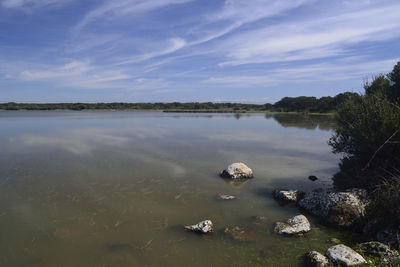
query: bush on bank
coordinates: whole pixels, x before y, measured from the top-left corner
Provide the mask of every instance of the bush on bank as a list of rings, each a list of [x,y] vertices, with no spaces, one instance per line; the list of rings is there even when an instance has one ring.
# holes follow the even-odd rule
[[[377,216],[391,218],[390,222],[396,223],[400,222],[400,61],[389,74],[376,76],[372,82],[366,82],[364,86],[365,94],[352,96],[339,107],[336,117],[337,127],[334,135],[329,141],[334,153],[342,153],[343,157],[340,163],[340,170],[334,177],[334,184],[339,190],[353,187],[364,188],[371,192],[374,197],[373,206]]]

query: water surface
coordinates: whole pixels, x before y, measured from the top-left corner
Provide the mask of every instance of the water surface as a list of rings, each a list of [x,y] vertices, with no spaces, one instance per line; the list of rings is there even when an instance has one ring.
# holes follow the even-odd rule
[[[277,187],[305,189],[331,186],[330,178],[337,169],[338,157],[332,154],[327,142],[332,133],[332,119],[326,116],[304,117],[298,115],[232,114],[183,114],[155,112],[104,111],[43,111],[3,111],[0,115],[0,266],[208,266],[299,266],[304,253],[311,250],[323,251],[331,245],[329,238],[334,237],[344,240],[346,234],[321,226],[311,217],[313,232],[299,238],[283,237],[273,233],[273,223],[300,214],[294,206],[281,206],[271,198],[270,192]],[[245,183],[233,184],[219,177],[218,173],[229,164],[238,161],[248,164],[254,171],[255,178]],[[224,227],[236,225],[249,228],[257,238],[252,242],[240,243],[223,234]],[[204,236],[184,231],[182,226],[198,222],[210,218],[215,226],[215,233]],[[225,202],[216,200],[217,193],[234,194],[238,200]],[[265,216],[268,220],[267,225],[257,226],[251,222],[251,216]],[[313,183],[306,178],[314,174],[320,179]]]

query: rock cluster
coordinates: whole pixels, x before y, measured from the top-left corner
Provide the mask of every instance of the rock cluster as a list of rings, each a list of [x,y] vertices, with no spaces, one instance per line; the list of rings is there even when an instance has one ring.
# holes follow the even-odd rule
[[[251,169],[243,163],[234,163],[230,165],[229,164],[228,168],[221,172],[222,177],[230,178],[233,180],[238,180],[245,179],[253,177],[253,173]],[[193,225],[185,226],[184,228],[191,231],[202,233],[208,233],[213,232],[213,223],[209,220],[205,220]],[[225,228],[225,232],[230,234],[235,239],[246,239],[244,234],[247,234],[247,230],[244,230],[238,227],[232,228]],[[218,194],[218,199],[223,200],[232,200],[237,198],[231,195],[223,194]]]
[[[309,222],[307,218],[303,215],[298,215],[294,217],[287,220],[287,222],[277,222],[274,230],[280,234],[295,235],[301,235],[310,231],[311,227]]]
[[[253,177],[253,173],[251,169],[246,165],[243,163],[239,163],[241,162],[237,163],[234,163],[230,165],[224,170],[220,173],[221,177],[233,179],[246,179],[251,178]]]
[[[317,189],[308,193],[304,193],[298,190],[274,190],[273,195],[277,200],[296,203],[302,209],[316,216],[324,219],[328,222],[336,226],[343,227],[349,227],[353,226],[360,221],[365,214],[365,208],[368,202],[365,190],[357,189],[353,189],[341,192],[336,192],[323,189]],[[306,254],[307,263],[311,266],[319,267],[335,265],[351,266],[366,263],[366,260],[358,253],[351,248],[342,244],[338,244],[329,248],[324,255],[316,251],[312,251]],[[309,232],[311,228],[309,221],[304,215],[298,215],[289,219],[285,222],[277,222],[275,226],[274,231],[280,234],[299,236]],[[386,261],[399,257],[399,253],[390,249],[390,247],[379,242],[373,241],[364,243],[358,245],[357,250],[364,255],[372,255],[382,258]],[[253,171],[243,163],[233,163],[221,173],[222,177],[230,178],[232,182],[240,182],[253,177]],[[224,234],[237,241],[243,242],[254,241],[257,237],[251,229],[236,226],[224,228]],[[386,229],[378,232],[377,239],[388,244],[400,244],[399,236],[397,231],[390,229]],[[204,220],[195,225],[185,226],[185,229],[205,234],[213,232],[213,223],[209,220]],[[252,223],[256,225],[268,225],[268,219],[262,216],[252,217]],[[217,199],[226,200],[230,200],[235,199],[235,196],[224,194],[219,194]],[[371,220],[368,227],[364,226],[364,231],[369,231],[376,228],[377,222]]]

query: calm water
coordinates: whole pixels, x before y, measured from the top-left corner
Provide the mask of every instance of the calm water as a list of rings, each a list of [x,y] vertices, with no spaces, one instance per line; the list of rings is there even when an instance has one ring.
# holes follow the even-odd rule
[[[260,114],[237,116],[229,114],[174,114],[158,112],[74,112],[70,111],[20,112],[0,112],[0,266],[256,266],[299,266],[303,253],[316,249],[322,251],[331,245],[329,238],[334,237],[344,240],[346,234],[319,225],[311,218],[313,231],[303,237],[282,237],[273,232],[274,223],[300,213],[294,206],[282,207],[271,198],[270,193],[274,187],[298,188],[305,190],[331,185],[330,177],[337,169],[338,157],[330,153],[327,141],[331,135],[332,122],[325,116],[306,118],[294,115],[270,115]],[[255,172],[255,178],[243,184],[232,184],[217,175],[229,163],[244,161]],[[249,228],[257,236],[253,242],[239,243],[222,234],[225,227],[236,225]],[[215,224],[215,233],[204,236],[184,231],[182,226],[195,223],[210,218]],[[260,215],[267,217],[269,224],[261,226],[253,225],[249,218]],[[238,200],[225,202],[216,200],[217,193],[234,194]],[[321,179],[313,183],[306,178],[314,174]]]

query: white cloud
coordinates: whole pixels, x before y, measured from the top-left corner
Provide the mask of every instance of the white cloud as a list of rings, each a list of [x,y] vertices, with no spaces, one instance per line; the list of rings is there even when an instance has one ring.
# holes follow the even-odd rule
[[[34,81],[49,81],[59,87],[72,87],[95,88],[107,88],[112,86],[108,83],[123,80],[129,79],[132,77],[118,70],[102,69],[87,62],[73,60],[61,66],[33,66],[33,70],[24,70],[20,72],[20,76],[23,80]]]
[[[260,19],[273,16],[280,15],[285,12],[292,9],[299,7],[299,6],[313,2],[313,0],[284,0],[286,1],[278,0],[249,0],[245,1],[241,0],[226,0],[222,9],[208,18],[212,21],[229,20],[238,21],[244,24],[245,23],[253,22]]]
[[[186,46],[186,42],[184,39],[180,38],[172,38],[166,41],[167,44],[163,44],[163,47],[167,46],[165,47],[167,48],[161,48],[163,49],[157,51],[153,51],[136,56],[130,57],[131,58],[127,58],[115,64],[117,65],[121,65],[135,63],[141,62],[147,60],[169,54],[173,53],[181,49]]]
[[[102,17],[106,17],[107,19],[120,18],[123,16],[135,14],[145,13],[155,9],[174,4],[180,4],[192,1],[193,0],[116,0],[112,1],[106,1],[101,5],[97,8],[88,13],[76,26],[76,30],[80,30],[90,23],[102,18]]]
[[[189,45],[196,45],[208,42],[217,39],[230,33],[247,24],[263,19],[281,15],[286,12],[304,5],[314,2],[316,0],[288,0],[284,1],[278,0],[271,0],[267,1],[263,0],[250,0],[246,1],[236,0],[225,0],[223,7],[219,10],[210,15],[207,15],[204,22],[192,29],[191,32],[200,32],[202,35],[196,40],[191,42]],[[221,28],[216,26],[215,24],[226,22],[224,21],[229,21],[229,24]]]
[[[273,26],[267,26],[263,28],[249,31],[236,35],[220,43],[217,52],[225,53],[230,60],[221,62],[220,66],[235,66],[243,64],[269,62],[277,62],[323,58],[346,54],[351,45],[362,42],[377,41],[382,41],[400,36],[400,20],[398,19],[400,15],[400,5],[393,5],[386,7],[377,9],[363,10],[346,14],[306,21],[299,21],[283,23]]]
[[[205,83],[217,85],[223,85],[233,87],[252,87],[256,86],[265,87],[278,85],[284,83],[297,83],[301,82],[308,83],[326,81],[330,82],[348,80],[353,80],[360,81],[367,76],[371,76],[389,72],[398,59],[373,61],[365,60],[360,61],[355,57],[356,61],[348,60],[325,63],[302,65],[295,67],[288,66],[274,69],[253,75],[225,75],[212,77],[204,81]]]
[[[71,0],[3,0],[2,5],[3,7],[8,8],[19,8],[28,9],[46,6],[60,6],[68,2],[73,1]]]

